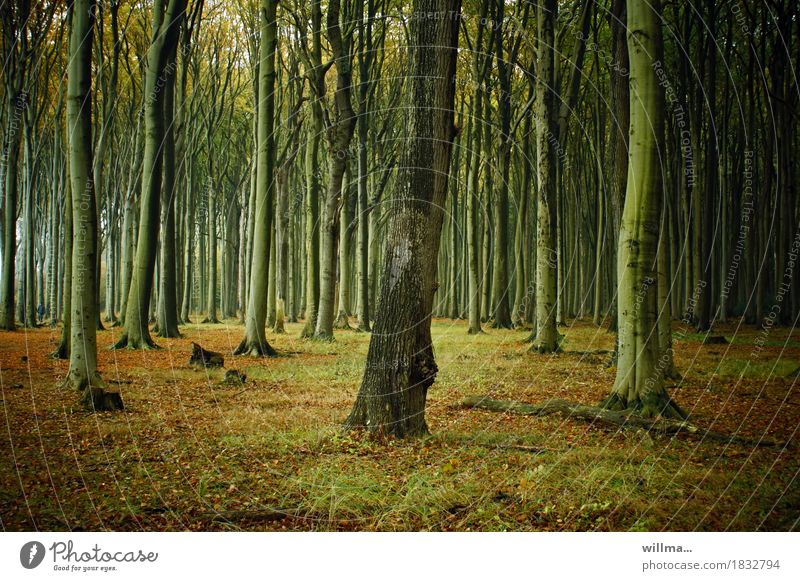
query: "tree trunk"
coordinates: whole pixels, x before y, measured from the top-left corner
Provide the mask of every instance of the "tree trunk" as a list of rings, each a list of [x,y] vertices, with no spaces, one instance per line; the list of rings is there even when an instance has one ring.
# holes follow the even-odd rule
[[[305,206],[306,292],[305,321],[301,337],[308,338],[312,337],[316,326],[320,291],[319,265],[320,255],[319,212],[319,192],[320,188],[318,170],[320,136],[322,131],[321,111],[314,113],[314,125],[311,129],[305,152],[306,192]],[[311,107],[319,109],[319,104],[314,102]]]
[[[504,37],[503,28],[505,0],[496,0],[496,11],[495,18],[498,28],[494,36],[496,45],[495,52],[499,81],[500,94],[498,100],[500,114],[499,155],[500,174],[499,179],[495,181],[496,189],[494,199],[494,264],[492,288],[493,290],[494,328],[512,328],[512,323],[509,302],[510,288],[508,270],[508,196],[511,160],[511,151],[513,140],[511,133],[511,75],[503,46]]]
[[[350,228],[352,220],[350,189],[350,182],[351,170],[347,167],[344,174],[342,186],[339,237],[339,280],[338,289],[339,293],[338,312],[334,325],[335,329],[351,329],[349,321],[351,298],[350,290],[351,270],[350,266],[351,232]]]
[[[657,0],[633,0],[629,2],[627,18],[630,65],[630,144],[628,180],[618,248],[619,328],[619,351],[615,384],[611,394],[604,403],[604,407],[615,410],[633,409],[645,416],[684,417],[683,412],[671,401],[664,388],[663,376],[658,369],[659,350],[658,329],[658,281],[657,258],[663,178],[658,153],[663,150],[664,96],[654,65],[659,66],[663,56],[660,4]]]
[[[448,180],[452,142],[455,136],[454,117],[455,75],[461,0],[413,0],[413,14],[439,16],[435,18],[418,17],[411,20],[410,72],[410,94],[407,125],[411,132],[405,144],[390,210],[385,243],[383,278],[377,307],[375,328],[371,339],[362,385],[346,425],[350,428],[361,427],[375,433],[406,437],[421,436],[428,432],[424,414],[427,391],[434,381],[437,371],[430,335],[431,308],[436,286],[436,266]]]
[[[166,338],[179,337],[177,303],[177,294],[175,216],[176,168],[174,114],[175,92],[175,66],[176,52],[173,48],[173,53],[168,57],[167,72],[164,89],[165,95],[163,104],[165,131],[163,147],[164,165],[161,210],[161,229],[163,233],[160,248],[161,275],[159,277],[159,287],[157,313],[158,336]]]
[[[317,323],[314,338],[320,340],[333,340],[334,313],[336,292],[336,275],[340,201],[343,179],[347,163],[349,144],[353,134],[356,120],[351,101],[351,94],[352,75],[350,57],[345,51],[340,24],[341,0],[331,0],[328,7],[327,26],[329,40],[337,73],[336,90],[334,96],[334,118],[326,129],[329,165],[327,190],[324,202],[322,221],[320,299]]]
[[[259,95],[264,97],[259,101],[258,120],[256,197],[253,236],[245,336],[236,350],[235,354],[248,354],[252,356],[275,356],[275,352],[266,339],[266,328],[270,241],[270,228],[272,220],[272,192],[275,163],[274,113],[275,57],[277,46],[276,0],[260,0],[260,24],[261,42],[259,56]]]
[[[71,290],[71,304],[73,311],[71,330],[71,346],[68,382],[83,394],[83,403],[90,409],[98,411],[122,408],[120,399],[104,392],[104,384],[97,370],[96,322],[97,316],[97,288],[95,282],[96,272],[98,224],[92,168],[91,65],[94,13],[94,0],[76,0],[72,6],[68,84],[67,119],[70,136],[69,142],[73,225],[73,250]]]
[[[359,94],[358,98],[359,114],[357,125],[358,135],[358,177],[357,194],[358,198],[357,211],[358,231],[357,250],[358,270],[357,274],[358,286],[357,330],[370,332],[369,259],[369,216],[367,187],[368,169],[368,150],[369,109],[370,71],[373,53],[372,29],[375,12],[374,0],[366,0],[367,19],[361,18],[359,24]]]
[[[537,247],[536,314],[536,335],[531,349],[540,353],[552,353],[559,349],[556,321],[557,242],[556,229],[556,163],[557,131],[553,90],[554,84],[554,27],[557,14],[557,0],[545,0],[539,7],[538,21],[539,31],[537,74],[536,132],[538,165],[537,218]]]
[[[175,49],[179,27],[185,11],[186,0],[156,0],[153,9],[153,36],[148,52],[145,85],[145,147],[142,169],[142,184],[141,209],[135,261],[127,305],[123,335],[114,347],[119,348],[126,347],[135,349],[155,347],[148,329],[159,232],[163,153],[162,146],[165,131],[163,113],[164,92],[160,86],[164,77],[169,56]]]

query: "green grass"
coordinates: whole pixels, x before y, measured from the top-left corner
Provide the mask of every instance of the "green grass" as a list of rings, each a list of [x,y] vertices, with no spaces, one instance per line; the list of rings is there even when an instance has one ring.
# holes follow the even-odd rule
[[[485,335],[468,336],[464,322],[434,321],[433,334],[440,372],[429,394],[426,415],[432,435],[417,441],[373,440],[340,428],[358,392],[370,335],[338,331],[330,344],[298,339],[300,324],[287,325],[287,335],[268,335],[280,357],[260,360],[229,355],[243,332],[239,325],[193,325],[184,329],[184,338],[161,342],[168,351],[101,353],[101,367],[107,379],[119,375],[127,413],[95,415],[69,411],[75,395],[57,388],[63,364],[49,360],[32,361],[33,376],[0,337],[4,384],[19,381],[32,389],[4,391],[15,456],[0,455],[0,503],[6,529],[42,529],[179,530],[282,529],[291,530],[789,530],[797,527],[800,495],[796,482],[800,462],[792,450],[752,449],[603,428],[555,416],[531,418],[458,408],[464,396],[484,394],[533,403],[555,396],[590,403],[600,401],[614,382],[615,370],[604,365],[608,357],[592,353],[613,348],[613,335],[584,322],[564,328],[566,353],[553,356],[532,355],[522,340],[527,332],[486,329]],[[697,423],[721,431],[786,440],[796,428],[800,398],[787,374],[798,367],[798,350],[768,347],[753,358],[752,345],[759,331],[748,327],[732,345],[704,346],[692,339],[676,342],[676,362],[685,379],[671,393]],[[219,386],[225,370],[199,371],[186,367],[190,340],[226,354],[226,367],[244,371],[249,376],[244,386]],[[231,523],[208,520],[211,513],[251,514],[278,508],[290,514],[284,521],[235,520]],[[50,351],[48,331],[35,330],[26,337],[34,351]],[[786,330],[774,329],[775,342],[790,338]],[[719,365],[713,391],[708,388],[708,375]],[[101,344],[112,341],[110,333],[99,334]],[[717,332],[731,337],[732,329],[722,328]]]

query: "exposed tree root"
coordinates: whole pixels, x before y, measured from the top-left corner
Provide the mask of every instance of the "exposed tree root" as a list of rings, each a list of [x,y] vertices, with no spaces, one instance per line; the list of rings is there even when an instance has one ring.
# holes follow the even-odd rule
[[[640,400],[625,400],[617,393],[613,393],[599,404],[602,409],[621,412],[632,412],[644,418],[657,418],[677,420],[683,421],[688,420],[688,414],[675,402],[665,393],[658,397],[652,396],[644,401]]]
[[[126,348],[132,350],[136,349],[149,350],[156,350],[161,348],[149,337],[143,337],[137,340],[132,340],[126,332],[118,341],[109,348],[111,350]]]
[[[311,321],[307,319],[299,336],[302,339],[308,339],[313,338],[315,330],[316,321]]]
[[[95,373],[92,378],[88,380],[84,379],[78,380],[69,374],[64,381],[64,385],[72,387],[81,392],[80,404],[88,411],[96,412],[105,411],[116,411],[124,409],[123,402],[121,396],[118,392],[107,392],[105,389],[106,386],[99,374]]]
[[[181,338],[182,336],[180,332],[176,329],[172,330],[165,329],[163,332],[160,331],[156,333],[158,337],[163,338]]]
[[[106,392],[103,388],[91,387],[84,391],[80,401],[85,408],[89,411],[114,411],[123,410],[124,406],[120,394],[116,392]]]
[[[51,353],[51,358],[64,360],[69,359],[69,349],[67,344],[65,341],[61,341],[59,345],[54,352]]]
[[[529,352],[541,354],[548,354],[561,353],[562,351],[560,345],[556,344],[555,348],[550,348],[549,346],[545,346],[541,344],[538,344],[534,341],[529,349]]]
[[[277,357],[277,352],[269,344],[265,339],[262,343],[255,341],[250,341],[245,337],[239,345],[234,351],[234,355],[248,355],[252,357]]]
[[[192,342],[192,354],[188,362],[192,366],[199,368],[220,367],[224,366],[224,356],[220,353],[204,349],[197,343]]]
[[[484,330],[480,328],[477,329],[477,330],[470,328],[467,330],[468,335],[482,335],[486,334]]]
[[[591,422],[597,422],[629,429],[642,429],[666,435],[684,435],[701,440],[709,440],[725,443],[756,447],[782,447],[787,444],[764,439],[753,439],[728,435],[704,429],[687,421],[679,421],[662,418],[647,418],[634,414],[575,403],[560,399],[552,399],[539,404],[529,404],[507,400],[496,400],[479,396],[472,396],[462,401],[460,407],[482,409],[499,412],[506,412],[528,416],[543,416],[558,413],[574,418]]]
[[[353,330],[349,323],[349,319],[348,315],[344,312],[340,311],[333,325],[334,329],[349,330]]]

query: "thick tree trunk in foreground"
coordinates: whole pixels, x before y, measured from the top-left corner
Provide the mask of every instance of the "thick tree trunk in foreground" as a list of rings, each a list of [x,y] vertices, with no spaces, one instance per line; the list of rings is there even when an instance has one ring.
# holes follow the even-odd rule
[[[98,308],[97,304],[96,271],[98,226],[92,165],[91,76],[91,65],[94,13],[94,0],[76,0],[72,7],[68,83],[67,118],[69,130],[69,158],[71,169],[71,184],[73,227],[73,249],[71,291],[71,303],[72,309],[70,362],[67,382],[83,393],[83,401],[87,408],[98,411],[122,408],[119,394],[106,394],[97,367],[96,323]]]
[[[258,120],[256,196],[252,257],[249,286],[245,336],[236,350],[235,354],[249,354],[253,356],[275,356],[275,351],[266,340],[267,294],[270,247],[270,229],[272,214],[272,191],[275,165],[274,116],[275,54],[277,46],[276,0],[261,0],[260,11],[261,19],[260,23],[261,37],[259,72],[259,94],[263,97],[259,103]]]
[[[614,61],[619,65],[611,68],[611,107],[613,112],[608,152],[611,169],[611,174],[609,178],[609,226],[612,237],[609,244],[609,264],[615,264],[622,209],[624,202],[628,171],[628,142],[630,107],[629,102],[629,86],[626,74],[629,68],[628,48],[625,36],[626,0],[613,0],[611,14],[608,18],[612,36],[611,42]],[[609,328],[615,332],[617,328],[617,293],[613,291],[609,313]],[[615,271],[611,268],[612,282],[616,283]]]
[[[539,37],[536,90],[537,96],[536,113],[537,164],[539,173],[537,199],[536,320],[536,335],[531,350],[543,353],[552,353],[559,349],[556,322],[557,279],[556,222],[556,165],[557,129],[555,116],[554,87],[554,26],[557,14],[557,0],[545,0],[540,4],[538,17]]]
[[[663,374],[658,367],[660,353],[658,333],[658,277],[657,258],[663,178],[659,161],[659,150],[663,151],[664,94],[656,74],[663,51],[659,1],[634,0],[629,2],[627,18],[630,61],[630,147],[628,180],[618,248],[618,322],[619,351],[615,384],[611,394],[604,403],[604,407],[616,410],[633,409],[645,416],[685,417],[682,411],[671,401],[664,388]]]
[[[454,128],[455,69],[460,18],[460,0],[414,0],[413,14],[422,15],[411,20],[410,87],[408,118],[409,138],[405,144],[396,184],[397,190],[391,204],[385,244],[383,276],[376,314],[376,322],[371,340],[362,385],[346,425],[350,428],[363,427],[371,432],[402,437],[424,435],[428,430],[424,415],[427,392],[437,373],[430,333],[431,308],[436,287],[436,267],[447,187]]]

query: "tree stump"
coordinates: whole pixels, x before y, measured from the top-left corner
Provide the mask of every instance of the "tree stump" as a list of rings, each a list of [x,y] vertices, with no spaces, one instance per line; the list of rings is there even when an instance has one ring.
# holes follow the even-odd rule
[[[192,342],[192,354],[189,360],[189,365],[199,368],[222,367],[224,363],[224,356],[220,353],[203,349],[199,344]]]
[[[93,387],[89,387],[84,393],[80,401],[86,409],[90,411],[115,411],[124,409],[123,402],[121,396],[118,392],[108,392],[101,388]]]
[[[221,384],[228,385],[241,385],[245,383],[247,378],[246,374],[237,370],[230,369],[226,371],[223,381],[222,380]]]

